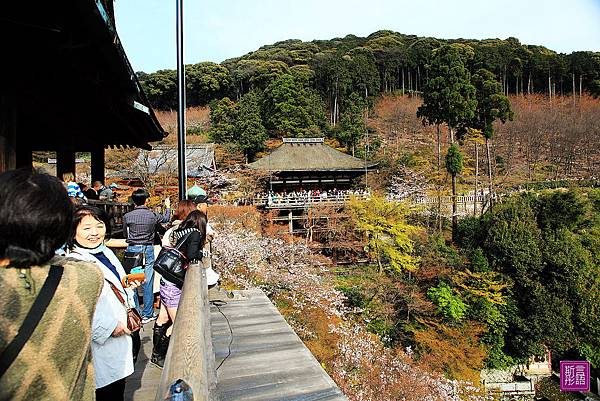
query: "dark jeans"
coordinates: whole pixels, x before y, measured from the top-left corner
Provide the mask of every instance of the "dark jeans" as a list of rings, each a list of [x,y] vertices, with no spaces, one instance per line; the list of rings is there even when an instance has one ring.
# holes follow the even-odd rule
[[[141,316],[147,318],[151,318],[154,312],[153,303],[154,298],[153,291],[153,286],[154,272],[153,268],[154,260],[154,249],[153,245],[129,245],[126,250],[128,252],[145,253],[145,259],[144,269],[145,275],[145,282],[142,286],[143,292],[143,299],[144,303],[143,308],[140,312]],[[137,290],[134,293],[134,300],[139,311],[139,301],[137,295]]]
[[[96,389],[96,401],[124,401],[125,378],[123,378],[106,386]]]

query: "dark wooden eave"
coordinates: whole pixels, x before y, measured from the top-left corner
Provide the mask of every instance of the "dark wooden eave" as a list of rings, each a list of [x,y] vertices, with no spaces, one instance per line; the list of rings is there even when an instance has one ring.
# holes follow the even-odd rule
[[[97,146],[130,146],[150,148],[149,142],[160,141],[165,134],[139,84],[115,30],[111,0],[81,0],[37,1],[19,0],[2,2],[0,6],[0,39],[3,55],[0,65],[0,96],[16,105],[17,131],[19,137],[26,135],[34,150],[54,149],[57,143],[68,143],[75,149],[83,151]]]

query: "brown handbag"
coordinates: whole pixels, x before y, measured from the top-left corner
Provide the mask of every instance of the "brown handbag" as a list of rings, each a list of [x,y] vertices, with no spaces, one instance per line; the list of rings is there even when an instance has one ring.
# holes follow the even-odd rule
[[[125,308],[127,312],[127,328],[132,332],[140,330],[142,324],[142,320],[141,316],[137,310],[137,309],[128,307],[120,292],[113,283],[108,280],[106,280],[110,285],[112,290],[122,304]]]

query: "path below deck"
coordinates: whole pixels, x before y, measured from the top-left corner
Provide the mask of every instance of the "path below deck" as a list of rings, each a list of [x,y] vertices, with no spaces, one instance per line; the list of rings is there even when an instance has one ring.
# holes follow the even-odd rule
[[[218,380],[217,390],[220,401],[348,401],[343,394],[262,291],[258,290],[237,291],[236,299],[218,307],[211,306],[211,324],[216,366],[221,365],[217,372]],[[147,362],[152,349],[152,323],[148,323],[142,335],[143,348],[136,366],[136,372],[128,379],[125,396],[125,400],[142,401],[153,401],[161,371]]]

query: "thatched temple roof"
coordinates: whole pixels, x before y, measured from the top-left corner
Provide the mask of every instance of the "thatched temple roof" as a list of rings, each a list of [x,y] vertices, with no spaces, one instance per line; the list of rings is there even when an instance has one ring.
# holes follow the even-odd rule
[[[344,153],[324,144],[323,138],[284,138],[281,146],[276,149],[270,154],[246,166],[250,169],[272,171],[364,171],[365,167],[365,160],[360,159]],[[367,170],[372,168],[377,164],[367,162]]]

